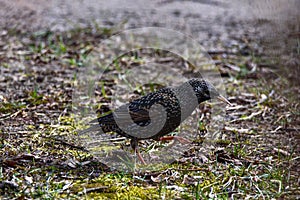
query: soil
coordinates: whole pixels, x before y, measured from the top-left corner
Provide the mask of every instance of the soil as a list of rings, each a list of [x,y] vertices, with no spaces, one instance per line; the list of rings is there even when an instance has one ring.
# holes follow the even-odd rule
[[[5,198],[81,198],[87,194],[92,198],[98,195],[117,194],[129,195],[130,191],[135,191],[138,198],[145,198],[150,194],[162,196],[161,191],[157,194],[157,189],[163,183],[171,198],[194,198],[217,198],[223,192],[229,197],[288,198],[299,198],[299,139],[300,123],[299,104],[300,92],[298,76],[300,71],[299,50],[299,1],[289,1],[289,4],[278,1],[252,1],[248,3],[237,1],[179,1],[175,0],[157,1],[82,1],[55,1],[20,0],[8,1],[0,0],[0,164],[0,194]],[[87,69],[84,65],[88,58],[94,58],[99,55],[108,59],[117,52],[108,51],[102,42],[113,35],[128,29],[151,26],[173,29],[190,36],[204,48],[206,53],[214,62],[223,79],[226,95],[234,105],[223,109],[224,122],[212,146],[204,136],[213,125],[213,107],[218,107],[213,103],[199,105],[198,112],[203,119],[195,131],[196,137],[193,143],[183,155],[163,170],[124,174],[115,172],[108,166],[100,162],[81,145],[76,134],[83,126],[74,110],[74,102],[88,103],[82,99],[74,99],[74,90],[78,85],[76,74]],[[141,51],[113,62],[95,89],[97,105],[95,109],[97,113],[107,112],[104,105],[109,105],[117,91],[114,86],[121,82],[116,75],[126,75],[126,71],[143,66],[145,62],[162,64],[172,69],[181,70],[182,77],[188,77],[196,73],[195,68],[189,63],[169,53],[155,51],[150,53]],[[178,82],[169,80],[169,82],[158,81],[151,84],[141,84],[129,95],[121,96],[125,102],[151,91]],[[148,152],[150,147],[159,149],[161,144],[150,146],[156,141],[145,141],[141,143],[141,151]],[[123,139],[121,148],[128,148],[128,141]],[[214,188],[216,193],[206,188]]]

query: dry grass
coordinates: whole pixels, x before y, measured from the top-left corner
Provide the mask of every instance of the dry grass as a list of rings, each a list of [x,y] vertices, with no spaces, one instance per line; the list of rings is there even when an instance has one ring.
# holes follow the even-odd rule
[[[293,199],[299,197],[299,107],[299,103],[285,94],[288,81],[277,74],[270,59],[259,55],[253,44],[242,41],[238,41],[250,51],[245,54],[245,49],[239,49],[233,54],[230,50],[237,47],[227,47],[221,52],[209,51],[224,79],[227,95],[234,106],[226,108],[224,126],[208,151],[202,152],[204,136],[210,126],[213,103],[209,103],[199,106],[199,113],[205,113],[197,131],[197,138],[185,152],[183,156],[172,163],[164,166],[157,170],[129,173],[114,171],[94,158],[77,143],[76,130],[81,128],[76,119],[76,115],[71,111],[72,93],[77,71],[84,68],[84,63],[91,51],[100,49],[98,41],[111,35],[112,30],[107,29],[87,28],[61,33],[46,32],[32,35],[19,34],[11,31],[1,35],[1,40],[8,43],[1,43],[0,54],[1,63],[0,90],[0,123],[1,127],[0,160],[0,193],[4,199],[19,198],[70,198],[79,199],[83,198],[116,199],[199,199],[256,198],[264,199],[277,198]],[[106,75],[95,90],[98,104],[104,105],[109,104],[114,93],[114,86],[117,82],[112,74],[116,73],[121,74],[142,64],[150,58],[167,66],[177,68],[188,77],[195,72],[193,66],[181,59],[167,52],[151,52],[140,50],[137,55],[125,55],[111,65]],[[141,85],[135,89],[135,95],[123,98],[133,98],[166,85],[153,83],[148,85]],[[145,151],[149,150],[149,143],[145,142],[141,144]],[[124,140],[122,146],[128,146],[128,142]],[[99,105],[97,112],[104,112]],[[111,52],[101,52],[105,55]]]

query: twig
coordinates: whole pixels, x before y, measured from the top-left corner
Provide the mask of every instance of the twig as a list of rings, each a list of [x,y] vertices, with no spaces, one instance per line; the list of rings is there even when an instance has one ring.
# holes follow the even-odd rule
[[[224,50],[208,50],[207,53],[211,55],[224,54],[230,54],[235,55],[236,53],[232,51]]]
[[[286,156],[289,156],[290,154],[290,153],[284,150],[278,148],[274,148],[275,151],[280,153]]]
[[[209,171],[209,169],[203,168],[198,168],[184,169],[178,169],[172,168],[173,170],[180,171]]]
[[[247,109],[248,107],[249,106],[236,105],[238,106],[226,107],[226,111],[236,110],[243,109]]]
[[[232,120],[231,122],[230,120],[230,123],[238,121],[243,121],[251,119],[256,116],[261,114],[263,112],[261,109],[260,111],[253,113],[251,113],[251,115],[241,118]]]
[[[281,181],[272,179],[269,181],[271,182],[275,183],[273,182],[278,183],[279,187],[278,188],[278,193],[281,193],[282,183]]]
[[[7,114],[0,116],[0,120],[4,120],[8,118],[13,114],[10,113],[8,114]]]
[[[14,113],[10,113],[2,116],[1,115],[0,120],[5,120],[9,118],[13,118],[17,116],[21,111],[22,113],[22,110],[18,110],[18,111]]]
[[[223,65],[226,67],[234,71],[239,72],[241,71],[240,67],[233,65],[226,63],[228,64]]]
[[[57,144],[61,144],[64,145],[77,149],[88,152],[84,147],[78,146],[68,143],[67,142],[57,138],[52,138],[46,137],[46,138],[55,140]]]
[[[98,192],[102,192],[110,187],[106,186],[99,186],[101,187],[89,188],[85,188],[85,193]]]
[[[233,127],[229,127],[225,126],[224,129],[224,130],[229,131],[241,133],[250,133],[251,131],[252,130],[242,128],[240,129],[235,128]]]
[[[271,133],[276,133],[278,130],[282,129],[282,126],[278,126],[275,130],[271,131]]]

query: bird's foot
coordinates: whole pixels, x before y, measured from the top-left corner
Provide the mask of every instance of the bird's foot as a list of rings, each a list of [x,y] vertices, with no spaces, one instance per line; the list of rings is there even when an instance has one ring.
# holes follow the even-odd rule
[[[131,143],[131,147],[133,148],[135,153],[143,165],[146,165],[146,163],[143,158],[141,154],[140,153],[138,145],[138,141],[137,139],[133,139],[129,142]]]

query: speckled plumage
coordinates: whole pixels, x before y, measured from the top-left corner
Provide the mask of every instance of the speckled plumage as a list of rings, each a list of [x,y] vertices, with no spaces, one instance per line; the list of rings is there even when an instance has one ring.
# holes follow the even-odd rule
[[[180,124],[184,120],[192,113],[199,103],[210,99],[218,95],[217,92],[211,84],[203,80],[192,79],[175,88],[170,88],[166,87],[135,100],[118,108],[111,114],[98,118],[99,125],[104,132],[115,132],[123,136],[133,139],[135,138],[140,139],[148,139],[150,138],[157,139],[175,130]],[[150,125],[150,123],[159,125],[163,120],[165,123],[161,129],[156,133],[146,133],[152,131],[146,128]],[[160,105],[166,110],[164,111],[159,107],[153,109],[153,116],[150,120],[149,111],[154,105]],[[162,114],[166,111],[166,115]]]
[[[114,132],[120,135],[131,139],[131,145],[137,154],[142,163],[146,164],[139,152],[138,147],[138,141],[145,139],[160,139],[164,136],[173,131],[188,117],[189,117],[198,105],[202,102],[216,97],[225,102],[230,104],[224,97],[220,96],[214,87],[206,81],[202,79],[190,79],[189,81],[185,82],[179,86],[174,88],[170,88],[166,87],[146,95],[129,103],[122,105],[111,113],[107,115],[97,118],[99,125],[92,127],[86,131],[91,130],[100,129],[104,132]]]

